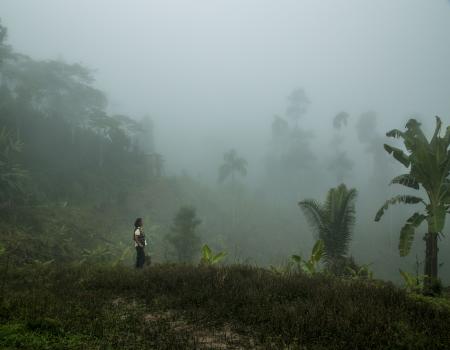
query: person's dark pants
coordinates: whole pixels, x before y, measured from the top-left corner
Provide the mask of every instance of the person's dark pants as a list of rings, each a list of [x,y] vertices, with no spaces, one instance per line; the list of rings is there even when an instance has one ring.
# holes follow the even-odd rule
[[[136,259],[136,268],[142,268],[145,262],[145,258],[144,247],[138,247],[140,246],[136,247],[136,254],[137,252]]]

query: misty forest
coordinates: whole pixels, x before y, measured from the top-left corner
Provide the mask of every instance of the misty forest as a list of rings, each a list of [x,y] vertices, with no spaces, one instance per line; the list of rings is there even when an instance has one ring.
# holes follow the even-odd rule
[[[443,0],[356,1],[156,0],[112,1],[0,0],[0,349],[450,349],[450,64],[450,2]]]

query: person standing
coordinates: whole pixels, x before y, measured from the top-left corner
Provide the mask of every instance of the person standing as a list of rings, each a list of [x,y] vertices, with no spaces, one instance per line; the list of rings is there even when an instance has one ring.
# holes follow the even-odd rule
[[[143,229],[143,222],[142,218],[138,218],[135,220],[134,227],[134,233],[133,237],[136,250],[136,268],[141,268],[144,266],[145,262],[145,253],[144,249],[147,244],[145,237],[145,235]]]

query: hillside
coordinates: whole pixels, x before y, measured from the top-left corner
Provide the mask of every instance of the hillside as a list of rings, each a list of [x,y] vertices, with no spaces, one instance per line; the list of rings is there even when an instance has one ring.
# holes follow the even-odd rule
[[[50,264],[23,269],[10,270],[2,286],[4,297],[1,312],[0,341],[1,349],[270,349],[449,349],[450,309],[444,303],[431,305],[426,299],[414,299],[391,284],[377,281],[345,280],[319,275],[312,277],[296,274],[282,276],[263,269],[247,266],[233,266],[220,268],[198,267],[183,265],[158,265],[138,271],[118,266],[114,268],[83,265],[76,267],[57,267]]]

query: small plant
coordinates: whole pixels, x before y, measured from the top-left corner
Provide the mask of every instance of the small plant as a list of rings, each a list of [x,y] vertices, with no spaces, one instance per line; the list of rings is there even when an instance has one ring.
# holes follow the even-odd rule
[[[349,274],[350,274],[350,278],[355,279],[363,279],[372,280],[373,278],[373,272],[369,267],[373,264],[369,263],[371,264],[366,264],[359,267],[351,268],[353,267],[348,267],[346,268]]]
[[[324,242],[323,240],[318,240],[315,244],[312,250],[310,258],[307,260],[303,260],[302,256],[296,255],[292,255],[291,258],[294,263],[298,266],[300,270],[310,275],[312,275],[318,272],[318,267],[320,262],[324,256],[325,251]]]
[[[202,258],[201,256],[200,264],[203,265],[214,265],[222,261],[227,254],[226,252],[220,252],[216,254],[213,254],[212,250],[210,248],[207,244],[204,244],[201,250]]]
[[[414,275],[403,270],[399,269],[399,271],[405,283],[405,284],[407,291],[415,293],[420,293],[423,289],[425,277],[424,275]]]
[[[82,258],[79,263],[82,264],[88,263],[89,264],[95,264],[93,263],[102,264],[107,264],[111,262],[113,258],[113,254],[108,246],[97,246],[96,248],[92,249],[84,249],[82,253]]]
[[[123,264],[127,259],[129,260],[132,254],[131,254],[132,252],[131,247],[127,247],[123,248],[123,246],[121,243],[122,252],[119,257],[115,259],[112,263],[112,266],[115,267]]]

